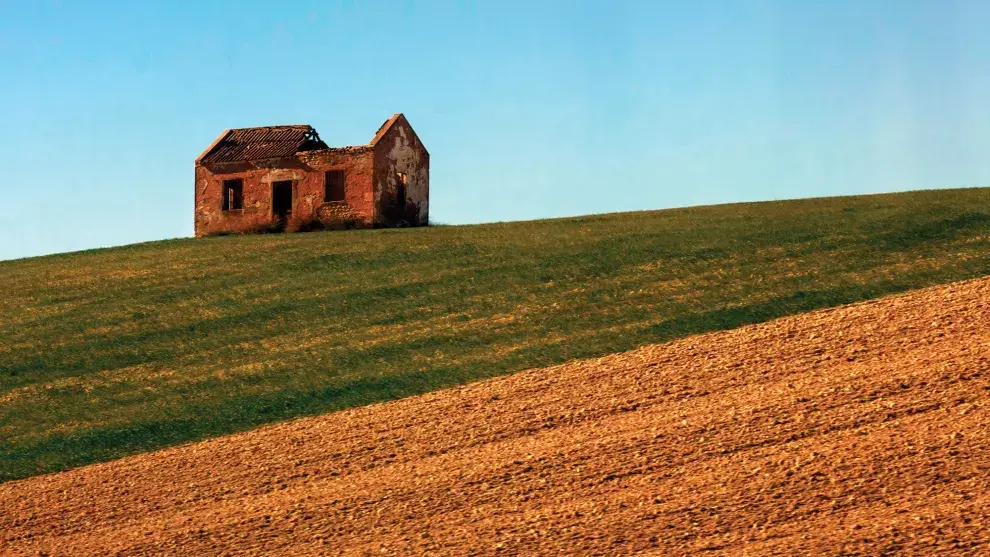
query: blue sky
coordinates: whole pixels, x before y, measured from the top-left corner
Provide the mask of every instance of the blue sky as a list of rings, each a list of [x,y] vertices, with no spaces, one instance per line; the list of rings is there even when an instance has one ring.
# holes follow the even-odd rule
[[[431,220],[447,223],[471,223],[743,201],[990,184],[990,3],[982,1],[643,1],[339,2],[319,1],[143,2],[0,0],[0,193],[0,259],[192,235],[193,160],[224,128],[291,123],[312,123],[329,144],[365,144],[389,114],[404,111],[431,152]]]

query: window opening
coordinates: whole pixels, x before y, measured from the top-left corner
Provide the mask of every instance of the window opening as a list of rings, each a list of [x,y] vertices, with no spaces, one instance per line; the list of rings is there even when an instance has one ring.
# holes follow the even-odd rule
[[[325,172],[325,189],[324,202],[345,201],[345,172],[342,170],[332,170]]]
[[[243,179],[223,180],[223,194],[222,211],[239,210],[243,208]]]

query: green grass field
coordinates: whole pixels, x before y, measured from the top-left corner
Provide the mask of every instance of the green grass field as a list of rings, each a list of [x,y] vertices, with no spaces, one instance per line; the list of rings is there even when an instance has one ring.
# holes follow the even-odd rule
[[[921,287],[990,274],[990,189],[962,189],[870,196],[715,206],[488,225],[174,240],[0,263],[0,482],[246,429],[278,420],[396,398],[574,358],[596,356],[691,334],[726,328]]]

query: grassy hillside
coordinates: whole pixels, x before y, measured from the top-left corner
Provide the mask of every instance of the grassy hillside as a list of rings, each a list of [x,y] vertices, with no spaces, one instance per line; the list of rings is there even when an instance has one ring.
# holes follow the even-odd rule
[[[178,240],[0,263],[0,480],[9,480],[247,428],[277,420],[385,400],[527,368],[613,352],[699,332],[722,329],[933,284],[990,274],[990,188],[705,207],[493,225]]]

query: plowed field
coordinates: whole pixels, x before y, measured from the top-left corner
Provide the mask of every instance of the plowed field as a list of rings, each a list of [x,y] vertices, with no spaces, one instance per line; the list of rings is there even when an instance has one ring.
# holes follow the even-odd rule
[[[595,360],[577,361],[390,403],[368,406],[65,472],[0,485],[0,550],[9,554],[366,554],[627,553],[801,554],[990,554],[990,280],[980,279],[648,347]]]

